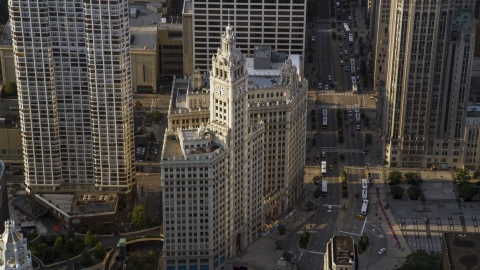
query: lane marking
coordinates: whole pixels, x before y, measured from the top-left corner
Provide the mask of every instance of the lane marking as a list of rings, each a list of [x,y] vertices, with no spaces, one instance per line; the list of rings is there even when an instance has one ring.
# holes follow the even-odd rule
[[[343,231],[339,231],[342,233],[348,234],[352,235],[361,236],[361,234],[357,234]]]
[[[307,251],[310,253],[318,254],[323,255],[326,253],[312,251]]]
[[[363,235],[363,230],[364,232],[365,227],[368,217],[365,217],[365,219],[361,232],[360,236],[361,235]]]

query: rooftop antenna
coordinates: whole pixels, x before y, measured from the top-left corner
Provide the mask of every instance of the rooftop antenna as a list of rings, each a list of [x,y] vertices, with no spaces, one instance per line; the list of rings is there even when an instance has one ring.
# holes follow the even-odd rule
[[[230,9],[228,12],[228,26],[230,26]]]

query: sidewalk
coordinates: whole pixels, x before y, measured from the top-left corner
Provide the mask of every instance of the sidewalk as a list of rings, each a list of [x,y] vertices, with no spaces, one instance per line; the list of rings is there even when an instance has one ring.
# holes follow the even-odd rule
[[[405,260],[405,257],[412,252],[408,244],[405,239],[399,226],[391,212],[391,209],[385,209],[386,203],[386,192],[389,192],[389,186],[387,185],[375,183],[375,192],[372,197],[376,199],[372,199],[372,209],[369,216],[370,219],[379,222],[384,233],[387,241],[386,253],[384,257],[378,261],[370,263],[368,269],[395,269],[401,266]],[[374,215],[376,211],[377,216]],[[376,190],[377,186],[379,190]],[[377,197],[377,192],[378,194],[378,200]]]
[[[266,237],[261,237],[239,254],[228,260],[227,264],[232,265],[238,265],[247,266],[256,270],[264,269],[268,270],[275,269],[277,262],[282,256],[285,250],[281,250],[277,251],[275,243],[277,240],[284,241],[284,248],[291,236],[291,232],[299,227],[304,226],[308,229],[308,224],[302,224],[305,222],[312,216],[316,214],[316,211],[313,211],[305,213],[299,209],[301,205],[303,209],[306,203],[310,200],[316,205],[320,204],[320,199],[313,199],[313,191],[317,186],[310,184],[313,178],[314,174],[310,172],[310,176],[308,172],[311,167],[306,167],[305,184],[305,198],[295,205],[297,210],[297,212],[284,222],[279,223],[279,225],[285,225],[287,234],[280,236],[278,229],[276,229]],[[287,269],[293,268],[288,264]]]

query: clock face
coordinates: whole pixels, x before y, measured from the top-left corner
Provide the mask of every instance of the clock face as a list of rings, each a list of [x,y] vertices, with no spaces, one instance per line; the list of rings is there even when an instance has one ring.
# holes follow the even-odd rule
[[[236,90],[237,96],[242,95],[244,91],[245,86],[244,84],[240,84],[237,88]]]
[[[225,90],[224,88],[220,86],[216,86],[216,93],[218,96],[225,97]]]

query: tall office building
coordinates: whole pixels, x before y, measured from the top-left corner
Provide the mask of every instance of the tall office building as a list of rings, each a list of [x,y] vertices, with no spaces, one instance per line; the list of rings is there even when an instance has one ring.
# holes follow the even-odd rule
[[[133,128],[133,108],[131,84],[130,45],[128,2],[123,0],[99,1],[25,1],[9,0],[10,22],[14,53],[22,133],[25,176],[25,183],[29,192],[42,193],[65,191],[99,192],[129,194],[135,186]]]
[[[385,90],[380,89],[380,94],[383,98],[384,132],[383,136],[386,143],[385,156],[389,166],[394,167],[437,167],[444,168],[462,165],[460,153],[463,146],[464,128],[469,90],[471,68],[473,57],[475,29],[475,20],[473,19],[474,1],[444,1],[389,1],[390,11],[388,21],[388,29],[379,28],[377,38],[381,38],[383,34],[388,34],[388,52],[376,50],[377,61],[383,58],[383,54],[389,54],[385,57],[387,65],[376,63],[376,74],[386,65]],[[383,49],[382,45],[376,48]],[[381,86],[384,82],[378,82]]]
[[[201,74],[197,69],[191,78],[175,80],[168,118],[169,128],[166,132],[161,156],[163,196],[164,230],[164,255],[165,269],[225,269],[225,262],[260,237],[265,230],[264,224],[271,221],[264,216],[268,212],[273,220],[278,214],[287,212],[301,193],[304,173],[307,100],[307,83],[301,76],[290,58],[277,62],[271,62],[271,58],[261,58],[257,64],[271,66],[268,76],[255,73],[253,60],[246,57],[236,45],[236,38],[233,33],[233,27],[228,26],[222,37],[221,47],[212,59],[212,73]]]
[[[238,38],[237,43],[243,53],[253,56],[255,46],[264,45],[271,46],[274,51],[303,55],[305,47],[306,7],[306,0],[267,0],[263,1],[253,0],[185,0],[183,14],[183,37],[185,41],[184,48],[184,54],[193,56],[193,67],[197,67],[204,72],[211,69],[210,59],[216,54],[218,45],[221,40],[221,34],[227,21],[234,27]]]

